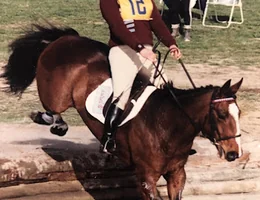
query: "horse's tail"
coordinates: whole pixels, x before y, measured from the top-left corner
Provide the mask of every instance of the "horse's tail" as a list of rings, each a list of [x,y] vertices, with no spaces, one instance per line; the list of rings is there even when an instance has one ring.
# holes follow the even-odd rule
[[[4,67],[4,72],[0,76],[0,78],[4,78],[5,82],[8,86],[4,90],[7,92],[13,93],[19,95],[21,95],[24,91],[33,81],[35,77],[36,73],[36,68],[38,59],[40,55],[43,51],[48,45],[50,43],[65,35],[79,35],[78,32],[71,28],[57,28],[50,24],[49,23],[49,27],[46,27],[35,24],[33,24],[30,30],[25,31],[24,35],[23,35],[12,42],[9,46],[11,53],[8,62]]]

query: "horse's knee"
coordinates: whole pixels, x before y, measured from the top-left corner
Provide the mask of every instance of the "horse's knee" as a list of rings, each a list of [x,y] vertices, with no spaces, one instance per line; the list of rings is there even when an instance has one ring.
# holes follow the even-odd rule
[[[141,185],[143,197],[143,199],[148,200],[162,200],[162,198],[158,192],[156,188],[156,184],[155,183],[143,182],[142,181]]]
[[[170,200],[181,200],[182,198],[182,191],[184,187],[186,178],[186,174],[184,168],[182,168],[177,171],[173,172],[175,173],[169,172],[163,176],[165,178],[167,182],[168,196]]]

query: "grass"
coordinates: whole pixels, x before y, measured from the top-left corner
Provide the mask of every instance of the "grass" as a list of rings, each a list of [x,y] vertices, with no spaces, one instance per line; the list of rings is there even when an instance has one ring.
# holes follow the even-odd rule
[[[76,0],[72,1],[68,0],[0,0],[0,63],[6,63],[8,56],[8,44],[20,35],[22,31],[32,23],[44,23],[46,20],[56,25],[69,26],[75,29],[82,35],[107,43],[109,36],[108,26],[104,22],[99,9],[99,0]],[[259,49],[260,42],[260,5],[257,0],[243,0],[243,7],[245,22],[241,25],[232,25],[227,29],[208,28],[203,26],[201,20],[193,20],[192,31],[192,41],[188,43],[179,38],[177,40],[179,46],[182,51],[184,64],[194,64],[219,65],[220,67],[237,66],[243,69],[248,69],[252,66],[260,67],[260,47]],[[14,97],[0,92],[0,107],[1,117],[0,122],[15,122],[28,123],[29,120],[27,116],[30,111],[42,109],[38,99],[36,91],[27,91],[19,101]],[[64,117],[69,117],[68,122],[75,125],[82,124],[74,110],[69,110]],[[174,60],[168,59],[167,61],[168,67],[174,67]],[[167,49],[163,45],[159,45],[159,50],[165,53]],[[237,11],[234,18],[239,16]],[[253,94],[249,98],[254,99]],[[10,108],[9,104],[15,105]],[[243,97],[247,98],[245,94]]]
[[[21,34],[22,31],[32,23],[42,23],[46,20],[56,25],[67,26],[72,27],[78,31],[83,35],[85,35],[97,40],[100,40],[105,42],[108,38],[107,30],[105,26],[96,22],[103,22],[103,20],[99,8],[98,0],[76,0],[72,1],[68,0],[44,0],[40,1],[32,0],[0,0],[0,61],[5,62],[8,56],[7,46],[11,41]]]
[[[31,123],[32,121],[29,117],[30,113],[33,111],[43,111],[43,109],[40,102],[36,91],[34,90],[26,90],[26,91],[22,96],[20,99],[15,96],[1,92],[0,95],[0,122],[3,123]],[[80,117],[74,108],[70,108],[64,113],[62,115],[65,121],[69,123],[69,125],[84,125]]]
[[[106,43],[108,39],[108,28],[104,21],[99,10],[99,0],[77,0],[73,1],[67,0],[44,0],[40,1],[30,0],[1,0],[0,5],[0,61],[6,61],[8,55],[7,50],[8,43],[18,36],[23,28],[34,22],[44,22],[44,19],[56,24],[73,27],[83,35],[99,40]],[[259,66],[260,60],[259,54],[260,50],[258,47],[260,43],[260,12],[259,14],[260,5],[257,0],[243,0],[243,7],[245,22],[241,25],[232,25],[227,29],[223,29],[209,28],[202,26],[201,20],[193,20],[192,42],[186,43],[180,38],[176,39],[184,55],[185,62],[195,64],[205,63],[211,65],[227,66],[232,65],[243,67],[255,66]],[[165,52],[166,48],[161,45],[160,50]],[[235,12],[235,18],[238,18],[238,12]]]
[[[238,66],[245,68],[251,66],[259,66],[260,57],[258,56],[260,51],[258,47],[260,43],[260,26],[259,28],[260,20],[259,22],[260,13],[256,10],[259,10],[260,6],[257,0],[243,0],[243,11],[245,20],[242,25],[231,25],[231,27],[227,29],[208,28],[201,25],[201,21],[199,20],[194,21],[193,25],[192,38],[192,43],[185,43],[180,40],[180,45],[181,49],[183,49],[185,57],[185,61],[189,63],[206,63],[210,65],[214,65],[227,66],[231,65]],[[238,13],[236,10],[234,19],[239,19]],[[218,8],[226,10],[225,14],[226,13],[230,13],[223,6]],[[214,14],[211,11],[210,14]]]

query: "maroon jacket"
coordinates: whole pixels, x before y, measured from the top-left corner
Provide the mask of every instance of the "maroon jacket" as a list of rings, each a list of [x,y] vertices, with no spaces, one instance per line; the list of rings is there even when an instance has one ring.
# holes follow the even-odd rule
[[[158,39],[160,39],[163,44],[168,47],[176,43],[175,39],[171,35],[168,29],[163,21],[159,12],[153,0],[149,0],[152,1],[153,9],[150,16],[151,20],[132,20],[132,22],[124,22],[124,21],[120,13],[120,7],[117,0],[100,0],[100,7],[103,17],[109,25],[110,32],[110,36],[109,45],[111,47],[121,45],[127,45],[138,52],[143,49],[145,44],[153,45],[153,38],[152,31]],[[143,1],[128,0],[129,2],[138,4]],[[146,8],[140,7],[139,12]]]

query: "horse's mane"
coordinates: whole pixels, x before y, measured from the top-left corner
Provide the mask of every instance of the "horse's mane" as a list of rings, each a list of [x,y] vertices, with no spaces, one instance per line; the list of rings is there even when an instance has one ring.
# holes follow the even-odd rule
[[[181,89],[174,87],[173,83],[172,81],[168,81],[168,82],[161,85],[160,89],[166,92],[168,94],[170,89],[175,95],[179,97],[182,96],[187,96],[193,94],[198,94],[205,93],[211,91],[215,88],[218,88],[218,86],[209,85],[205,86],[202,86],[198,88],[186,89]]]

